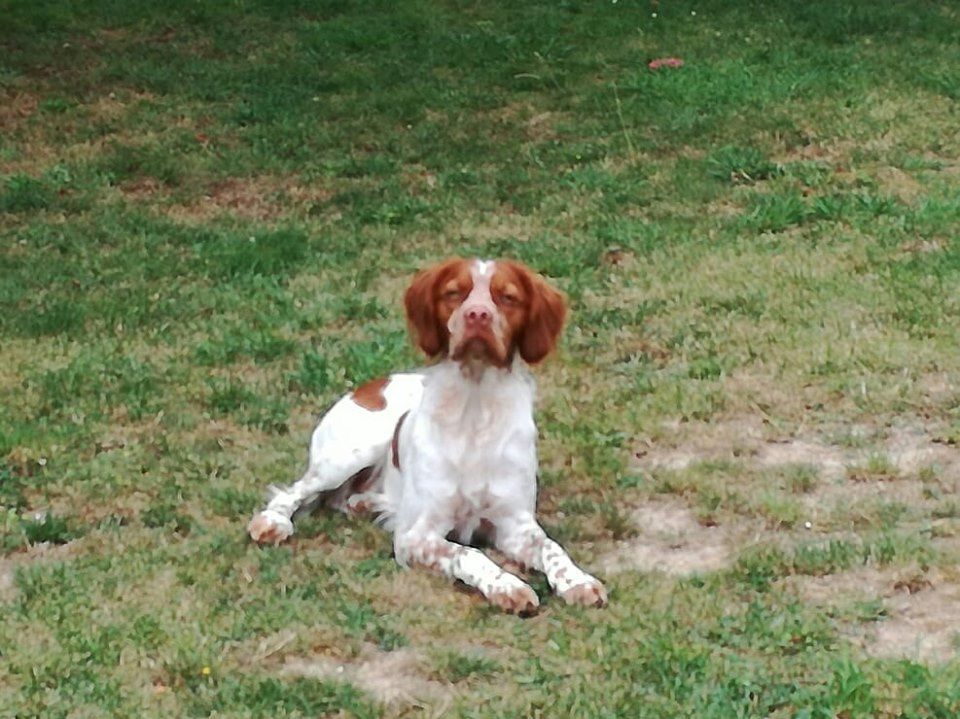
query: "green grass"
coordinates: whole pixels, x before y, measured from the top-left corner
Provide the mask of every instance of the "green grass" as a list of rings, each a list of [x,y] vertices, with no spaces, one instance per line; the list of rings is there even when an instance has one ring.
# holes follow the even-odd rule
[[[850,638],[896,616],[883,595],[812,602],[796,586],[858,573],[932,572],[937,592],[957,584],[958,466],[949,453],[960,428],[960,268],[957,116],[960,14],[945,3],[498,2],[87,2],[0,0],[0,433],[0,714],[15,716],[411,716],[414,703],[382,704],[360,679],[297,677],[284,670],[288,659],[332,658],[356,666],[370,653],[409,652],[435,693],[423,703],[466,717],[953,717],[960,711],[960,665],[955,651],[935,665],[916,657],[889,658]],[[406,281],[423,264],[453,253],[514,257],[549,275],[571,300],[571,319],[558,357],[540,370],[541,518],[579,561],[599,572],[599,556],[651,540],[632,511],[667,495],[720,534],[730,553],[730,566],[682,578],[638,568],[608,575],[612,604],[604,611],[579,611],[549,598],[537,619],[504,617],[438,579],[394,567],[387,535],[366,522],[322,514],[303,520],[292,545],[259,549],[244,540],[243,526],[268,485],[297,477],[314,418],[350,386],[418,363],[399,309]],[[900,427],[923,437],[932,457],[905,463],[895,440]],[[774,463],[764,452],[795,440],[812,450]],[[649,59],[682,56],[684,68],[651,72]]]

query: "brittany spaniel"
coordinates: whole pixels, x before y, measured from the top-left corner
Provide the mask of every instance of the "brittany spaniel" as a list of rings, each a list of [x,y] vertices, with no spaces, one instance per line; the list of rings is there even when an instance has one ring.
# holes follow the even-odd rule
[[[545,574],[553,591],[572,604],[603,606],[608,598],[600,581],[579,568],[559,544],[548,537],[535,518],[537,482],[536,430],[533,417],[535,384],[527,366],[540,362],[555,346],[566,315],[565,299],[543,279],[518,262],[469,260],[454,258],[417,273],[405,296],[406,317],[419,346],[429,357],[440,360],[422,370],[370,382],[339,400],[322,419],[311,436],[308,467],[302,478],[286,489],[273,488],[268,506],[252,518],[247,531],[257,543],[278,543],[293,534],[293,513],[321,501],[347,512],[372,511],[393,534],[395,556],[400,565],[419,565],[458,579],[481,592],[490,602],[508,612],[531,614],[540,604],[532,588],[469,544],[480,538],[490,542],[512,560]]]

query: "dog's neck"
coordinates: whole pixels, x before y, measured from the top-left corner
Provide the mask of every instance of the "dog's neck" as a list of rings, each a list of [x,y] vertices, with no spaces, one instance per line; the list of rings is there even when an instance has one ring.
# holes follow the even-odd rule
[[[501,367],[479,358],[462,358],[458,360],[447,358],[434,365],[431,369],[428,385],[468,395],[480,396],[513,391],[518,388],[533,388],[535,384],[534,378],[525,362],[516,354],[508,366]]]
[[[486,432],[492,425],[506,430],[518,418],[530,418],[535,394],[535,382],[525,363],[517,356],[510,367],[500,368],[485,362],[465,366],[464,362],[446,359],[431,368],[425,380],[423,407],[439,425],[468,436],[482,428]]]
[[[497,378],[505,374],[509,374],[511,369],[509,366],[505,368],[492,365],[485,356],[479,355],[469,355],[457,361],[449,360],[459,366],[460,375],[470,383],[474,385],[480,385],[486,380]]]

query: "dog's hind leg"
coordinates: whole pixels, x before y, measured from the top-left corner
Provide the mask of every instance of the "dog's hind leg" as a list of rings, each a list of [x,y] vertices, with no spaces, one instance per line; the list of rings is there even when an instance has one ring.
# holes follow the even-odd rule
[[[271,487],[269,500],[265,509],[255,515],[248,525],[247,530],[253,540],[261,544],[282,542],[293,533],[293,515],[308,511],[321,502],[325,494],[336,493],[353,478],[369,474],[370,470],[379,460],[387,449],[390,440],[376,443],[371,442],[362,447],[349,447],[325,437],[319,426],[312,441],[308,468],[301,478],[287,487]]]
[[[393,375],[383,387],[384,403],[372,409],[357,401],[355,392],[345,396],[333,406],[316,427],[311,438],[308,467],[300,479],[287,487],[271,487],[268,507],[254,515],[246,528],[253,540],[261,544],[281,542],[293,534],[293,515],[321,501],[324,493],[336,492],[351,479],[363,477],[362,486],[368,479],[377,480],[366,471],[381,464],[388,451],[398,419],[419,401],[422,390],[422,377],[411,375]],[[358,486],[358,491],[364,491],[364,487]]]

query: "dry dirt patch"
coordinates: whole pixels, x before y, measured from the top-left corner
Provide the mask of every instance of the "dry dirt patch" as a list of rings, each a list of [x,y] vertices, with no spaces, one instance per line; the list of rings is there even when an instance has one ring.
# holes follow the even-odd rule
[[[173,205],[167,208],[167,213],[176,219],[189,222],[206,222],[223,215],[230,215],[249,220],[270,220],[287,213],[309,211],[316,205],[325,203],[335,194],[330,188],[302,185],[297,179],[268,176],[242,178],[232,177],[212,184],[203,195],[190,203]]]
[[[946,480],[960,480],[960,450],[935,441],[931,432],[926,428],[915,426],[894,426],[887,429],[883,438],[859,448],[834,445],[818,434],[778,437],[771,434],[760,418],[740,417],[721,422],[690,427],[675,447],[649,443],[636,453],[638,467],[642,470],[681,470],[700,462],[724,460],[732,460],[763,469],[802,464],[816,468],[821,478],[827,480],[844,478],[851,467],[868,464],[871,458],[885,457],[900,476],[914,475],[925,467],[934,467]],[[869,437],[873,430],[865,427],[844,427],[852,436]]]
[[[472,215],[463,219],[456,225],[449,228],[449,234],[479,242],[486,242],[504,239],[517,239],[523,241],[528,240],[543,229],[532,217],[514,213],[489,213]]]
[[[891,167],[882,167],[877,170],[876,176],[882,192],[893,197],[906,204],[913,204],[924,192],[923,186],[914,178],[899,168]]]
[[[683,576],[722,569],[730,565],[732,558],[722,530],[716,526],[707,527],[700,524],[691,510],[677,500],[657,500],[646,503],[634,511],[631,518],[639,530],[639,536],[617,543],[615,548],[600,557],[598,564],[604,574],[613,574],[624,571],[661,571],[672,575]]]
[[[15,580],[16,571],[19,567],[37,562],[62,561],[71,558],[77,551],[77,542],[56,545],[45,542],[29,546],[26,550],[17,552],[0,558],[0,602],[12,601],[17,595],[17,590]]]
[[[13,92],[8,91],[0,94],[0,129],[11,131],[19,127],[35,113],[39,105],[39,96],[33,93],[25,91]]]
[[[679,471],[700,462],[737,459],[742,456],[753,454],[763,445],[766,430],[760,417],[745,416],[708,424],[688,424],[672,423],[664,426],[663,436],[670,436],[669,443],[655,440],[645,442],[635,453],[637,467],[642,471],[665,470]]]
[[[840,602],[881,600],[888,617],[879,621],[847,627],[845,632],[870,655],[885,658],[897,658],[931,662],[946,661],[957,657],[960,634],[960,583],[936,570],[924,572],[915,567],[883,570],[863,569],[820,577],[791,577],[784,581],[793,588],[807,601],[824,608]]]
[[[849,521],[854,523],[862,517],[866,517],[878,502],[896,502],[912,507],[926,507],[929,503],[924,493],[925,487],[920,480],[902,480],[848,481],[840,479],[820,486],[802,498],[808,520],[815,526],[819,526],[821,521],[839,512]]]
[[[960,636],[960,585],[941,584],[913,594],[901,591],[885,601],[892,618],[876,625],[874,631],[869,633],[865,646],[866,651],[875,656],[895,658],[904,658],[923,661],[945,661],[958,656],[958,640]]]
[[[284,675],[330,680],[347,681],[365,691],[384,704],[404,704],[431,707],[433,715],[440,716],[452,700],[453,692],[450,686],[424,676],[422,666],[423,659],[419,652],[411,648],[404,648],[389,652],[383,652],[367,646],[356,659],[348,660],[326,657],[288,657],[281,671]]]
[[[541,111],[528,102],[513,102],[479,115],[487,126],[495,131],[500,127],[515,127],[520,129],[525,133],[527,141],[536,142],[544,142],[558,137],[557,125],[566,119],[565,114],[552,111]]]
[[[940,470],[944,478],[952,480],[960,480],[960,449],[934,440],[921,429],[901,426],[892,428],[888,433],[886,444],[886,450],[892,462],[903,472],[914,473],[926,467],[934,467]]]
[[[840,449],[815,440],[795,438],[768,442],[756,448],[756,454],[751,457],[751,461],[759,466],[772,468],[786,466],[808,465],[816,467],[822,478],[839,478],[845,475],[846,467],[852,457]]]
[[[15,574],[16,564],[8,558],[0,558],[0,602],[12,599],[16,595],[15,580]]]

